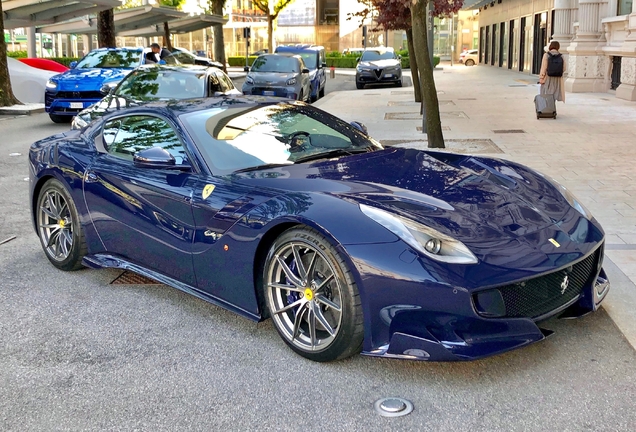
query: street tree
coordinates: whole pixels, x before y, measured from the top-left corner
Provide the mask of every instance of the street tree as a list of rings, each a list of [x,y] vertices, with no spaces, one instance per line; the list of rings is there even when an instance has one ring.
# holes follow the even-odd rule
[[[116,47],[115,27],[114,20],[114,9],[111,8],[98,13],[97,20],[97,31],[98,47]]]
[[[168,21],[164,21],[163,25],[164,29],[164,44],[170,52],[174,49],[172,44],[170,30]],[[186,0],[159,0],[159,3],[164,6],[172,7],[178,9],[181,7]]]
[[[2,38],[0,41],[0,106],[11,106],[19,103],[15,97],[12,90],[8,68],[7,53],[7,48],[4,35],[4,16],[2,8],[2,3],[0,0],[0,34]]]
[[[223,25],[219,23],[213,25],[213,46],[214,60],[223,63],[223,70],[226,71],[226,66],[225,51],[223,29]],[[226,0],[208,0],[208,7],[206,12],[216,15],[223,16],[223,8]]]
[[[270,53],[273,52],[273,23],[276,19],[281,11],[291,4],[294,0],[253,0],[253,3],[256,7],[267,15],[268,29],[268,49]],[[270,7],[272,8],[270,11]]]

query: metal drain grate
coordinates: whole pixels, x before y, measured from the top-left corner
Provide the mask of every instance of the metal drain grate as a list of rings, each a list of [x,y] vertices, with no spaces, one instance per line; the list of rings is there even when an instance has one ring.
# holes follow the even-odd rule
[[[437,149],[435,150],[447,151],[455,153],[469,154],[480,153],[504,153],[491,139],[445,139],[445,149]],[[388,145],[393,145],[397,147],[416,148],[414,149],[427,150],[428,148],[427,140],[412,140],[408,142],[396,143],[395,144],[391,143]],[[386,142],[380,141],[384,144]]]
[[[509,87],[525,87],[528,85],[524,84],[510,84]]]
[[[474,98],[458,98],[458,100],[467,101],[474,101],[478,99]]]
[[[419,102],[409,101],[389,101],[386,106],[406,106],[419,107],[420,103]]]
[[[130,271],[125,271],[116,278],[110,284],[133,285],[161,285],[161,283],[152,279],[135,273]]]
[[[452,129],[448,126],[442,126],[442,131],[449,131]],[[421,126],[417,126],[416,129],[417,131],[422,132],[422,128],[423,129]]]
[[[385,113],[384,120],[419,120],[423,117],[417,112],[396,112],[392,113]],[[444,112],[440,112],[440,119],[453,119],[462,118],[467,119],[469,118],[464,112],[460,111],[448,111]]]
[[[382,94],[379,93],[366,93],[362,95],[366,96],[378,96]]]
[[[496,134],[516,134],[527,133],[523,130],[519,129],[512,129],[508,130],[494,130],[492,131]]]

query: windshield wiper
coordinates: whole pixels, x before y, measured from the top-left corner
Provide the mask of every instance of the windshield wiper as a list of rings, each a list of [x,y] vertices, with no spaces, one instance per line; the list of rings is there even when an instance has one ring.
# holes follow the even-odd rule
[[[281,167],[286,166],[293,165],[293,163],[272,163],[270,164],[266,164],[250,167],[245,168],[233,171],[233,173],[239,173],[252,171],[264,169]]]
[[[370,146],[369,147],[352,149],[337,149],[325,152],[310,155],[300,158],[294,162],[299,163],[320,159],[329,158],[337,156],[347,156],[359,153],[366,153],[374,150]]]

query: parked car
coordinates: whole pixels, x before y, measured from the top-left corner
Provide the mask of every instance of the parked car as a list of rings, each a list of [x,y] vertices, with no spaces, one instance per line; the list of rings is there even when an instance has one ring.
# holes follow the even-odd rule
[[[390,48],[374,48],[372,49],[366,49],[358,60],[356,68],[356,87],[360,89],[364,88],[366,84],[376,84],[389,83],[401,87],[402,85],[402,77],[401,58]]]
[[[222,63],[213,60],[206,57],[197,55],[183,48],[174,48],[171,52],[172,57],[173,57],[177,60],[179,64],[193,64],[214,67],[221,69],[223,69]],[[170,63],[168,59],[166,63]]]
[[[242,88],[242,92],[247,95],[258,95],[282,97],[304,101],[310,101],[311,87],[309,76],[309,71],[300,55],[289,54],[265,54],[258,57],[253,63],[246,77]]]
[[[60,63],[53,60],[42,58],[18,58],[19,61],[32,67],[53,72],[61,73],[66,71],[70,69],[70,68]]]
[[[297,353],[314,361],[329,361],[357,354],[416,360],[471,360],[508,351],[545,339],[550,333],[540,322],[555,316],[573,318],[598,309],[610,288],[603,266],[605,234],[599,223],[564,186],[524,165],[498,158],[382,146],[355,127],[308,104],[268,97],[239,96],[157,102],[104,115],[81,131],[69,131],[33,143],[29,155],[31,217],[45,255],[54,267],[64,270],[110,267],[131,270],[257,321],[270,317],[284,342]]]
[[[311,101],[314,102],[325,95],[326,75],[325,71],[326,65],[326,56],[324,47],[306,44],[296,44],[298,45],[278,46],[275,51],[277,53],[290,53],[300,55],[309,70],[309,77],[311,84]]]
[[[262,49],[257,51],[256,51],[250,54],[250,56],[260,56],[260,55],[268,53],[270,51],[267,49]]]
[[[72,123],[72,129],[80,129],[86,126],[93,120],[106,114],[126,107],[137,106],[156,100],[184,99],[230,95],[242,95],[240,91],[236,89],[232,81],[222,70],[212,67],[192,65],[145,65],[139,67],[124,78],[115,89],[103,89],[107,94],[102,100],[77,114]]]
[[[91,51],[77,63],[72,62],[70,70],[51,77],[46,84],[45,98],[45,109],[53,122],[60,123],[69,122],[79,112],[102,99],[104,95],[100,91],[104,85],[115,86],[133,69],[143,63],[143,50],[139,48],[100,48]]]
[[[478,50],[476,49],[471,49],[473,50],[462,51],[464,52],[460,53],[459,62],[462,63],[467,66],[474,66],[479,61],[478,54]]]
[[[9,75],[11,80],[12,90],[16,98],[23,103],[43,103],[45,90],[48,80],[58,73],[33,67],[10,57],[6,57],[7,61]]]

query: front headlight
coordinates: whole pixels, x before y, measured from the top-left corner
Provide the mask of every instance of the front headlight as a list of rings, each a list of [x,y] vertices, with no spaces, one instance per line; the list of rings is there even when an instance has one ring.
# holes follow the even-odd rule
[[[286,84],[289,85],[295,85],[297,81],[296,78],[290,78],[292,79],[287,80]]]
[[[422,224],[416,222],[393,214],[383,210],[362,204],[359,204],[361,211],[366,215],[396,235],[412,247],[426,256],[440,262],[456,264],[476,264],[478,261],[474,255],[463,243]]]
[[[58,85],[56,81],[48,80],[46,84],[46,88],[51,90],[56,89]]]
[[[254,82],[253,78],[248,75],[245,80],[246,85],[247,84],[251,84],[250,85],[254,84]]]
[[[549,176],[542,173],[538,173],[542,176],[556,188],[571,206],[577,210],[580,214],[587,218],[591,220],[593,216],[589,210],[577,199],[571,191],[561,184]]]

